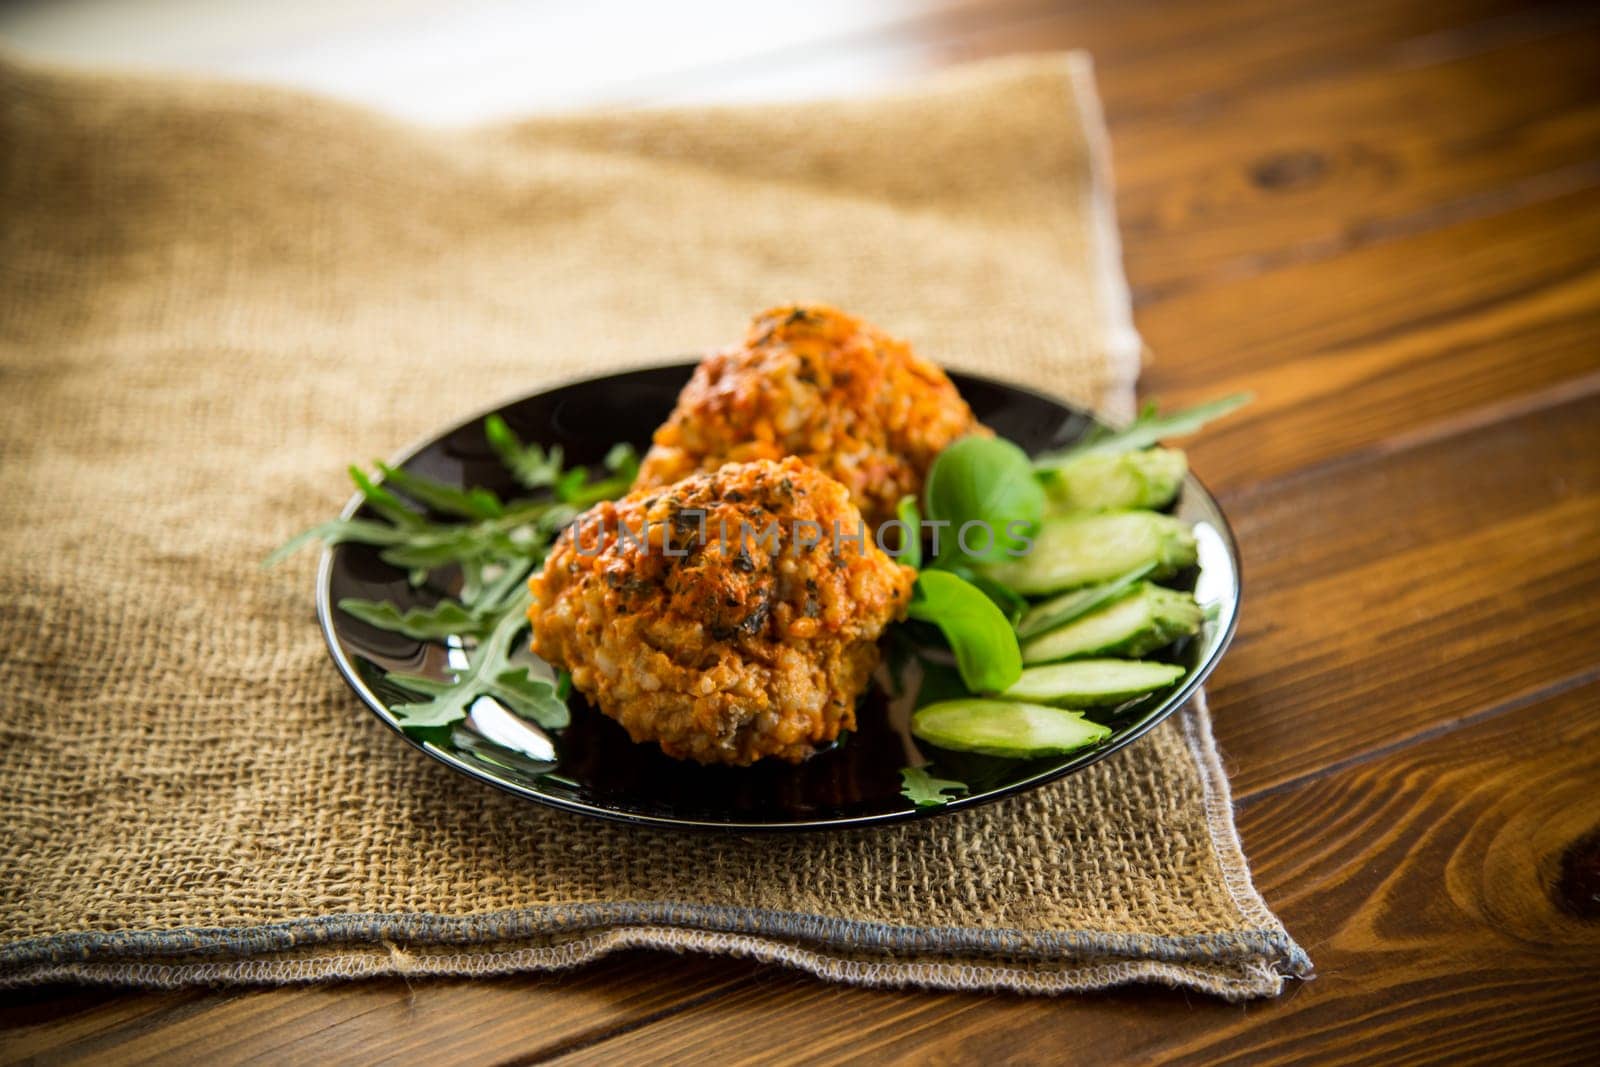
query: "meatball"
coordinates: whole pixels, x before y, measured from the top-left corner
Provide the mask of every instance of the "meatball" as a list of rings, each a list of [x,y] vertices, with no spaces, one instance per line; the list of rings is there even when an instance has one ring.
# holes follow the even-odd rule
[[[878,548],[843,486],[806,464],[790,459],[729,464],[661,488],[636,489],[618,501],[598,503],[561,534],[531,585],[534,652],[570,672],[574,687],[639,742],[657,742],[667,755],[706,763],[747,764],[767,756],[797,763],[855,724],[855,705],[879,659],[876,641],[889,621],[903,617],[915,575]]]
[[[943,370],[917,357],[906,343],[832,307],[812,305],[776,307],[755,317],[743,344],[708,354],[698,366],[644,460],[636,486],[666,486],[696,471],[714,470],[726,462],[797,456],[841,482],[873,528],[893,517],[900,497],[919,494],[931,461],[953,440],[974,432],[986,433]]]

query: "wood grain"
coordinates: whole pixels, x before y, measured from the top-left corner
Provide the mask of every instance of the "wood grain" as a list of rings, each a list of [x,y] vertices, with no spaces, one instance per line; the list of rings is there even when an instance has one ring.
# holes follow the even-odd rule
[[[1395,453],[1265,486],[1224,503],[1236,520],[1245,565],[1246,601],[1239,638],[1211,684],[1219,741],[1232,764],[1235,788],[1245,795],[1556,685],[1595,669],[1595,633],[1600,631],[1600,465],[1584,459],[1600,453],[1600,396],[1588,395],[1562,405]]]
[[[0,1013],[0,1062],[51,1062],[90,1059],[97,1063],[241,1062],[256,1057],[276,1058],[291,1047],[317,1062],[405,1062],[443,1049],[504,1048],[521,1057],[580,1043],[619,1028],[636,1027],[744,981],[757,968],[731,961],[699,961],[703,966],[685,969],[678,957],[632,951],[564,976],[476,979],[382,980],[289,988],[204,990],[119,996],[102,991],[54,987],[10,993]]]
[[[1121,222],[1129,237],[1129,269],[1144,303],[1210,278],[1244,277],[1286,261],[1320,258],[1403,231],[1431,227],[1441,216],[1487,214],[1549,193],[1531,179],[1591,161],[1600,138],[1600,76],[1590,58],[1600,44],[1600,27],[1551,28],[1551,36],[1417,66],[1397,59],[1363,63],[1335,78],[1298,83],[1210,108],[1202,114],[1133,120],[1119,126],[1115,152],[1123,172],[1139,176],[1120,183]],[[1525,91],[1484,94],[1471,109],[1461,109],[1459,94],[1473,86],[1526,85]]]
[[[1257,402],[1195,443],[1191,457],[1238,525],[1248,582],[1242,631],[1212,686],[1218,733],[1241,802],[1240,827],[1262,891],[1319,963],[1319,976],[1277,1001],[1240,1008],[1155,989],[1053,1001],[841,988],[736,961],[630,953],[565,976],[167,993],[60,988],[10,992],[0,1010],[3,1062],[536,1062],[544,1060],[1044,1060],[1222,1062],[1578,1061],[1600,1036],[1600,808],[1600,716],[1600,264],[1600,18],[1591,5],[1472,0],[1052,2],[1048,0],[931,0],[867,31],[796,49],[777,40],[738,59],[627,87],[639,102],[742,95],[786,84],[859,90],[884,70],[911,72],[971,58],[1071,47],[1092,49],[1112,129],[1125,248],[1141,330],[1154,353],[1144,388],[1174,403],[1250,388]]]
[[[1600,257],[1591,241],[1600,234],[1600,190],[1595,188],[1489,218],[1358,249],[1329,260],[1299,264],[1227,286],[1210,287],[1155,305],[1139,316],[1147,340],[1157,352],[1145,376],[1150,391],[1178,403],[1247,387],[1257,395],[1251,407],[1205,433],[1193,446],[1196,470],[1219,489],[1255,483],[1377,446],[1426,426],[1536,395],[1555,399],[1599,369],[1594,350],[1600,291]],[[1338,294],[1338,300],[1308,298],[1320,293]]]
[[[1600,926],[1575,914],[1556,891],[1564,855],[1600,830],[1592,786],[1600,777],[1600,685],[1591,684],[1305,783],[1243,808],[1240,823],[1262,889],[1319,960],[1319,976],[1280,1000],[1241,1007],[1165,992],[1120,992],[1061,1001],[1013,996],[841,991],[791,976],[750,984],[653,1025],[571,1052],[562,1063],[756,1062],[1017,1062],[1072,1061],[1222,1064],[1290,1061],[1326,1063],[1502,1062],[1573,1063],[1600,1034]],[[798,1045],[781,1038],[797,1031],[806,1036]]]

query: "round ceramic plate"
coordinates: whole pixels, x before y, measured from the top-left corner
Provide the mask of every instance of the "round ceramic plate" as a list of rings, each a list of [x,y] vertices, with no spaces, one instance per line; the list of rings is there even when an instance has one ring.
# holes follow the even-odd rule
[[[1234,630],[1240,591],[1237,547],[1213,497],[1190,475],[1173,510],[1197,533],[1199,564],[1176,580],[1208,608],[1208,620],[1199,636],[1167,649],[1162,657],[1189,669],[1177,687],[1095,716],[1114,730],[1107,742],[1067,756],[1018,761],[943,750],[912,739],[906,726],[918,694],[891,685],[886,667],[859,705],[857,731],[798,766],[767,761],[748,768],[708,767],[669,759],[652,745],[633,744],[621,728],[573,693],[571,726],[546,732],[483,697],[466,722],[422,740],[402,731],[391,708],[417,699],[384,679],[387,671],[417,672],[444,680],[456,649],[379,630],[335,608],[346,597],[392,601],[402,609],[434,603],[437,594],[409,585],[405,573],[382,562],[372,547],[345,544],[324,552],[318,574],[317,609],[338,671],[379,718],[420,751],[469,776],[536,802],[591,816],[655,826],[740,831],[816,829],[886,823],[956,811],[1050,782],[1099,760],[1141,737],[1187,700],[1218,662]],[[568,462],[598,465],[610,446],[625,439],[643,451],[692,371],[692,363],[636,371],[569,384],[507,404],[497,411],[524,440],[562,446]],[[951,375],[979,419],[1032,454],[1064,446],[1095,426],[1092,417],[1037,394],[986,379]],[[485,486],[509,498],[519,490],[484,440],[482,414],[405,453],[395,464],[455,486]],[[970,792],[942,807],[918,808],[901,795],[901,767],[926,760],[933,775],[966,783]],[[346,517],[361,513],[359,496],[344,509]]]

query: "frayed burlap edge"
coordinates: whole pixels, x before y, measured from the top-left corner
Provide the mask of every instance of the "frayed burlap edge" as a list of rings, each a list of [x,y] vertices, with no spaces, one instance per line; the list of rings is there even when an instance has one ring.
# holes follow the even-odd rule
[[[0,952],[0,987],[55,981],[167,987],[201,984],[276,984],[387,976],[487,975],[565,970],[625,949],[696,951],[784,965],[822,978],[856,985],[1048,994],[1087,991],[1142,981],[1192,989],[1235,1000],[1278,994],[1286,976],[1309,976],[1310,961],[1279,924],[1254,888],[1232,820],[1231,796],[1211,734],[1209,713],[1202,693],[1179,714],[1186,745],[1201,772],[1211,844],[1237,908],[1257,928],[1247,933],[1164,937],[1088,931],[1051,934],[985,929],[915,928],[791,913],[666,902],[621,906],[585,905],[533,908],[480,916],[342,915],[256,927],[79,933],[19,942]]]

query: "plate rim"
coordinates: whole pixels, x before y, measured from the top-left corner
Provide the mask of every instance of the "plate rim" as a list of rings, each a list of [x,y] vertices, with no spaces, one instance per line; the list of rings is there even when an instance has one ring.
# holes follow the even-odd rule
[[[315,609],[325,644],[339,674],[370,712],[410,747],[468,777],[525,800],[556,809],[624,825],[698,833],[790,833],[856,829],[918,821],[970,810],[1040,787],[1087,768],[1139,740],[1189,702],[1222,660],[1236,633],[1244,589],[1242,561],[1232,526],[1213,493],[1191,470],[1185,473],[1184,491],[1197,490],[1216,527],[1232,564],[1234,596],[1227,617],[1218,619],[1220,634],[1213,648],[1165,700],[1110,743],[1085,752],[1063,764],[998,789],[952,799],[946,804],[848,817],[767,822],[715,821],[622,811],[535,791],[495,776],[434,745],[417,740],[405,732],[388,707],[366,683],[344,649],[335,629],[332,577],[338,545],[323,547],[315,574]],[[429,446],[515,404],[570,387],[643,372],[680,369],[690,374],[698,360],[643,363],[600,375],[571,377],[511,396],[412,442],[385,461],[399,468]],[[985,375],[946,369],[951,377],[1027,395],[1103,425],[1094,413],[1030,387]],[[359,491],[351,496],[339,513],[340,519],[351,519],[365,501]]]

